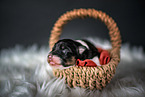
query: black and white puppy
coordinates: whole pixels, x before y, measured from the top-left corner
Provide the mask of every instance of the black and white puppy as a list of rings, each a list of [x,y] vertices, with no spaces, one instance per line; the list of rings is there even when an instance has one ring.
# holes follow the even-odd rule
[[[56,67],[54,68],[60,67],[60,66],[65,68],[66,67],[73,66],[76,62],[77,59],[83,60],[87,59],[91,59],[96,56],[98,56],[99,58],[100,54],[98,51],[98,50],[93,44],[86,40],[75,40],[67,39],[63,39],[61,40],[60,40],[56,43],[55,44],[51,52],[49,53],[48,58],[48,62],[49,62],[51,66]]]

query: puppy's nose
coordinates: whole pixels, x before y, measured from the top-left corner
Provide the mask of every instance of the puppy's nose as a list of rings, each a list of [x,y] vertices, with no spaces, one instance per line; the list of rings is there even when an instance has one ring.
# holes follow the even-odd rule
[[[48,63],[51,63],[49,64],[53,66],[57,65],[61,65],[61,60],[58,56],[50,54],[48,57]]]

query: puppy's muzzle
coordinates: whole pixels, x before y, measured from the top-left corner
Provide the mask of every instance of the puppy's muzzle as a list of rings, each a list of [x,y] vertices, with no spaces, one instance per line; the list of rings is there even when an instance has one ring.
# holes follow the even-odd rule
[[[61,60],[58,56],[50,54],[48,56],[47,62],[48,60],[48,63],[52,66],[56,66],[61,65]]]
[[[49,53],[48,58],[47,60],[51,67],[55,69],[61,69],[59,70],[70,68],[72,66],[66,67],[62,66],[61,63],[62,65],[61,61],[62,61],[59,57],[55,55],[50,54]]]

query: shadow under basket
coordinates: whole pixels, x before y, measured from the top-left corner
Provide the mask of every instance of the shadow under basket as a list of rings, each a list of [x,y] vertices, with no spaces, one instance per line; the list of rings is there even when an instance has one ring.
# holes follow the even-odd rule
[[[71,11],[69,11],[64,14],[58,19],[54,25],[53,29],[52,29],[49,42],[50,50],[52,49],[55,43],[59,40],[62,30],[63,26],[73,19],[80,18],[88,18],[100,19],[107,27],[109,31],[110,40],[112,45],[112,48],[108,50],[110,54],[111,59],[109,63],[108,64],[96,67],[82,67],[74,66],[67,69],[61,70],[57,69],[53,69],[53,74],[58,78],[65,78],[65,82],[71,87],[80,87],[85,88],[102,90],[111,80],[115,73],[116,69],[117,66],[120,61],[120,55],[121,39],[120,32],[114,20],[105,13],[104,12],[93,9],[75,9]]]

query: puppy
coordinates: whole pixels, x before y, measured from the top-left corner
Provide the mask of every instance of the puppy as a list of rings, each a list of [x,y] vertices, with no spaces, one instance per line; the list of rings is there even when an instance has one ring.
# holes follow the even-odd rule
[[[86,40],[75,40],[67,39],[63,39],[61,40],[60,40],[56,43],[55,44],[48,56],[48,64],[49,62],[51,66],[55,68],[60,68],[65,69],[71,66],[75,65],[77,59],[79,59],[83,61],[83,60],[87,59],[91,59],[95,57],[96,56],[100,57],[100,52],[99,54],[98,50],[93,44]]]

